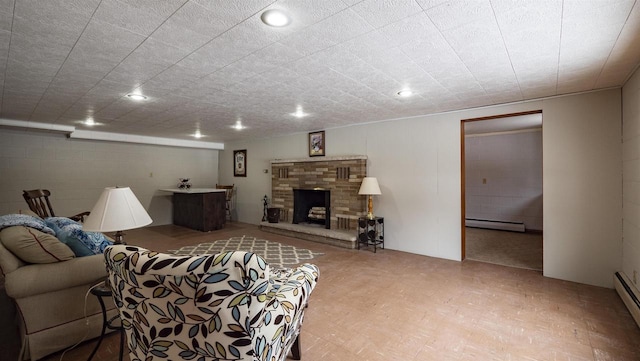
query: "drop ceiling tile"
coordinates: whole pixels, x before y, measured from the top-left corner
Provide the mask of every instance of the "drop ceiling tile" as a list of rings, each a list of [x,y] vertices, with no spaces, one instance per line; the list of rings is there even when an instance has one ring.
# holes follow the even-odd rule
[[[56,0],[43,2],[30,0],[32,1],[20,1],[16,2],[13,15],[12,31],[30,37],[37,37],[45,42],[72,46],[75,42],[88,22],[99,1],[94,0],[88,1],[64,1]]]
[[[637,61],[640,57],[640,47],[636,46],[640,32],[640,4],[636,3],[631,12],[627,20],[627,24],[635,24],[637,25],[627,26],[623,28],[605,64],[596,84],[596,87],[607,87],[620,84],[627,80],[636,66]]]
[[[5,67],[7,59],[8,59],[11,34],[10,32],[0,30],[0,67],[3,68]]]
[[[117,66],[119,62],[112,59],[95,58],[88,62],[77,59],[68,58],[64,63],[56,75],[56,78],[67,80],[71,80],[80,77],[95,80],[95,84],[99,81]]]
[[[559,79],[558,92],[564,93],[580,89],[593,89],[609,54],[615,45],[624,24],[627,19],[633,4],[627,1],[617,1],[605,6],[596,2],[586,5],[572,1],[568,1],[564,10],[563,25],[559,66]],[[582,35],[586,33],[591,33],[588,37]],[[596,32],[591,30],[595,28],[599,30]]]
[[[253,53],[246,58],[255,58],[260,59],[264,62],[268,63],[272,65],[282,65],[298,60],[304,56],[294,48],[289,47],[280,43],[274,43]]]
[[[90,22],[75,46],[69,55],[69,60],[73,63],[91,63],[96,60],[104,66],[98,67],[99,71],[103,71],[109,68],[112,64],[117,65],[145,41],[144,37],[122,28],[106,23],[94,20]]]
[[[289,25],[295,32],[312,25],[338,13],[348,7],[345,3],[340,0],[308,0],[304,1],[294,0],[280,0],[269,6],[265,9],[280,9],[286,12],[291,18],[291,24]]]
[[[456,28],[469,23],[483,20],[493,18],[493,11],[489,0],[452,0],[447,2],[425,10],[426,13],[435,25],[440,31],[444,31]]]
[[[312,28],[316,28],[317,33],[335,43],[340,43],[368,32],[374,30],[374,28],[349,8],[330,17],[310,27]]]
[[[152,64],[167,67],[174,64],[186,56],[189,52],[183,49],[177,48],[150,38],[148,38],[136,48],[133,52],[129,54],[123,62],[125,64],[135,63],[138,64]]]
[[[192,32],[195,32],[210,38],[214,38],[235,25],[239,21],[244,20],[244,18],[234,17],[238,9],[229,7],[225,8],[219,8],[211,10],[194,2],[188,2],[175,12],[167,22],[173,22],[183,29],[188,29]]]
[[[388,25],[379,30],[381,36],[385,38],[388,45],[388,47],[398,47],[410,43],[421,42],[424,37],[430,37],[439,35],[439,31],[425,12],[421,12],[401,20]]]
[[[390,24],[418,13],[422,12],[422,8],[413,0],[389,0],[385,1],[371,0],[366,0],[354,5],[350,8],[375,28],[378,28]]]
[[[11,39],[11,45],[9,55],[9,60],[18,63],[25,63],[25,66],[34,69],[39,69],[53,76],[58,70],[68,54],[70,47],[63,47],[50,43],[46,43],[34,38],[14,33]]]
[[[127,84],[133,87],[137,87],[143,84],[166,69],[166,67],[152,64],[134,63],[123,62],[105,77],[106,80],[118,83]]]
[[[171,19],[164,23],[152,34],[150,38],[190,52],[197,50],[211,40],[213,36],[209,36],[198,33],[188,28],[182,27]]]
[[[10,6],[8,6],[4,4],[0,4],[0,31],[5,31],[9,32],[12,30],[13,12],[12,13],[13,8],[12,3],[13,5],[13,1],[12,1]]]
[[[156,90],[163,89],[171,91],[188,86],[199,79],[197,76],[190,74],[188,69],[177,67],[174,66],[165,70],[148,81],[143,85],[142,89],[146,89],[151,88]]]
[[[369,64],[373,67],[381,71],[391,77],[396,79],[401,82],[411,78],[423,76],[426,73],[422,67],[421,67],[412,59],[399,49],[395,49],[395,51],[390,51],[380,55],[374,59],[369,59]]]
[[[127,99],[122,99],[115,102],[100,110],[95,115],[100,118],[111,119],[115,120],[124,115],[134,110],[135,110],[136,104]]]
[[[210,58],[209,56],[200,52],[194,52],[177,63],[175,65],[185,69],[189,69],[192,73],[197,74],[201,77],[211,74],[232,62],[228,60],[226,61],[217,57]]]
[[[232,67],[228,67],[216,72],[201,79],[200,82],[207,87],[216,89],[220,89],[224,90],[245,79],[249,76],[248,75],[237,71],[237,69]]]
[[[304,55],[310,55],[322,50],[330,47],[336,44],[336,42],[326,37],[321,33],[321,29],[318,27],[310,27],[289,36],[284,39],[279,41],[282,44],[294,49]]]
[[[144,36],[149,36],[172,14],[184,4],[188,0],[170,0],[158,2],[153,0],[103,0],[93,16],[94,19],[111,24]]]
[[[241,1],[231,0],[193,0],[191,1],[210,10],[223,13],[226,18],[233,22],[239,22],[253,15],[275,1],[271,0],[245,0]]]

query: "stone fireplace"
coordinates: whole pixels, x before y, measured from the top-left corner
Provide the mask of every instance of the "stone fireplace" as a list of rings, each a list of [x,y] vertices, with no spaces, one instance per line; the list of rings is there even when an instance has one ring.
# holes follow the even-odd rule
[[[299,159],[271,160],[272,172],[272,207],[281,208],[281,222],[294,223],[311,223],[322,224],[328,229],[343,230],[352,230],[357,228],[357,218],[366,214],[366,197],[357,195],[362,181],[366,174],[367,156],[337,156],[333,157],[320,157]],[[317,207],[314,211],[319,218],[321,213],[320,207],[325,207],[326,217],[321,223],[318,217],[310,220],[309,214],[312,207]],[[295,194],[310,197],[302,206],[294,206]]]

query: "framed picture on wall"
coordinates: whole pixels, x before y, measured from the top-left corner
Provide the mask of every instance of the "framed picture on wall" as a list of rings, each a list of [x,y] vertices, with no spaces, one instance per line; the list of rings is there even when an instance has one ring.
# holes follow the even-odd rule
[[[246,172],[247,158],[247,149],[243,150],[236,150],[233,152],[234,170],[234,177],[246,177],[247,171]]]
[[[325,156],[325,131],[318,131],[309,133],[309,156]]]

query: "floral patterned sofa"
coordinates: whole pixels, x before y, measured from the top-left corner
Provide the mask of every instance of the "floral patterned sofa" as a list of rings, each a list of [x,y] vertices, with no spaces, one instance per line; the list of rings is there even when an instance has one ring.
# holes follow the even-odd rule
[[[294,269],[271,271],[264,259],[252,253],[238,251],[204,256],[174,256],[127,245],[113,245],[104,251],[114,300],[122,318],[132,361],[154,359],[185,360],[284,360],[290,350],[299,360],[299,349],[295,350],[308,299],[317,282],[319,271],[315,265],[306,264]]]

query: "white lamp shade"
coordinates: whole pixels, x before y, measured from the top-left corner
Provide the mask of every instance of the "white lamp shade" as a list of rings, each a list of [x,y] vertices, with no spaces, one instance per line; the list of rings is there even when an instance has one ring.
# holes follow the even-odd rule
[[[125,230],[137,228],[150,224],[152,220],[144,208],[129,187],[107,187],[102,193],[96,204],[83,224],[83,229],[87,231],[108,232]]]
[[[374,177],[364,177],[361,186],[358,193],[360,195],[381,195],[381,192],[378,183],[377,179]]]

